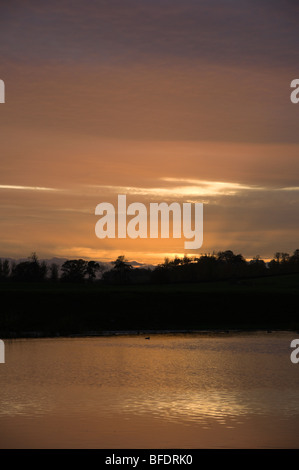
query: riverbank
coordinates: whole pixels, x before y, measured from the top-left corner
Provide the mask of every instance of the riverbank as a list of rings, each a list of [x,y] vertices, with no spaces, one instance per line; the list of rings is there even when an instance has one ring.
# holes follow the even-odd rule
[[[82,338],[80,339],[93,338],[127,337],[142,337],[146,340],[149,340],[154,337],[159,335],[166,336],[183,336],[228,337],[239,335],[250,334],[254,335],[259,334],[271,335],[289,333],[291,332],[299,334],[299,330],[292,329],[286,330],[244,329],[218,330],[220,329],[211,329],[207,330],[139,330],[89,331],[84,333],[72,334],[63,334],[61,336],[58,332],[54,335],[48,335],[40,331],[13,332],[8,332],[5,337],[1,336],[3,340],[40,339],[59,339],[57,338],[65,339]]]

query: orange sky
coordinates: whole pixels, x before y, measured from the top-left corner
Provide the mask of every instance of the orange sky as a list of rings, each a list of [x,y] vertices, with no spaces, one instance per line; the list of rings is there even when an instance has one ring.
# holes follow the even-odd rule
[[[128,202],[204,202],[204,241],[201,249],[190,255],[228,249],[250,257],[259,254],[267,259],[276,251],[292,252],[298,247],[299,160],[298,107],[290,102],[290,81],[298,76],[298,7],[291,1],[281,7],[281,2],[271,1],[271,9],[256,2],[234,1],[225,6],[219,0],[199,2],[159,1],[102,1],[86,5],[81,1],[52,3],[46,6],[32,0],[25,3],[15,1],[4,7],[0,22],[1,78],[6,84],[6,103],[0,105],[1,138],[0,209],[0,257],[25,257],[35,250],[40,257],[82,257],[108,261],[123,253],[131,260],[159,263],[166,255],[184,254],[184,240],[99,240],[95,235],[95,206],[101,202],[117,202],[117,194],[127,194]]]

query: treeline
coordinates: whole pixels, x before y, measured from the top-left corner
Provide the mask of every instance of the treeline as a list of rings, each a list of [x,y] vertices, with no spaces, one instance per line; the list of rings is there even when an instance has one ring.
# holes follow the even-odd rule
[[[164,263],[159,265],[152,273],[152,280],[157,283],[174,282],[194,282],[231,279],[238,279],[271,275],[287,274],[299,272],[299,248],[292,254],[277,252],[269,262],[265,262],[259,255],[255,256],[252,260],[248,261],[240,254],[235,254],[230,250],[223,251],[191,258],[186,256],[182,258],[175,257],[173,260],[165,259]]]
[[[56,282],[60,281],[71,282],[82,282],[87,281],[91,282],[95,280],[97,276],[97,274],[102,272],[104,267],[95,261],[87,261],[82,259],[68,260],[63,263],[61,267],[55,263],[48,265],[45,261],[41,261],[40,262],[35,252],[25,261],[10,263],[7,259],[3,260],[0,259],[0,280],[3,281],[10,280],[18,282],[38,282],[49,281]]]
[[[55,263],[49,265],[39,260],[35,252],[25,261],[10,263],[8,259],[0,260],[0,281],[4,282],[9,280],[17,282],[49,282],[92,283],[98,282],[110,284],[156,283],[194,282],[233,279],[238,279],[271,275],[286,274],[299,272],[299,248],[292,254],[277,252],[271,261],[266,262],[258,256],[248,261],[240,254],[234,254],[231,250],[221,251],[217,253],[202,255],[198,257],[191,257],[185,256],[181,258],[176,257],[172,260],[165,258],[164,262],[152,269],[135,268],[128,262],[124,256],[119,256],[112,264],[112,268],[108,269],[97,261],[88,261],[81,259],[67,260],[60,267]]]

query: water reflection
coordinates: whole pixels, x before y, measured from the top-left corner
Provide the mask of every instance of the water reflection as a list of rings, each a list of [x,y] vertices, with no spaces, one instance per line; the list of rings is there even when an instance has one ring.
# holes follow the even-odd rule
[[[147,394],[135,394],[125,400],[122,408],[124,412],[140,414],[152,414],[160,418],[163,417],[170,421],[192,421],[197,423],[202,422],[206,423],[208,418],[213,418],[219,423],[225,424],[226,422],[231,420],[241,422],[246,417],[252,415],[277,415],[292,416],[299,415],[299,408],[298,395],[296,391],[271,391],[270,394],[268,389],[262,389],[249,392],[222,391],[189,393],[183,396],[179,393],[170,395],[168,394],[158,394],[154,396],[150,396]]]
[[[66,446],[135,447],[139,442],[141,447],[148,448],[150,442],[155,447],[166,445],[170,447],[196,447],[200,436],[202,446],[206,445],[214,447],[234,442],[234,446],[255,443],[268,446],[280,442],[282,447],[299,445],[299,441],[294,430],[299,422],[299,403],[298,394],[299,380],[298,367],[290,362],[290,342],[293,337],[292,333],[278,333],[271,335],[261,334],[169,336],[157,335],[147,341],[141,336],[97,338],[34,340],[14,340],[6,343],[6,364],[0,367],[0,446],[28,445],[43,446],[53,445]],[[226,434],[217,437],[218,427],[236,433],[234,441]],[[184,431],[184,443],[179,430],[190,428],[190,435]],[[201,433],[211,431],[209,440]],[[82,426],[76,426],[74,422],[80,422]],[[47,428],[41,426],[46,422]]]

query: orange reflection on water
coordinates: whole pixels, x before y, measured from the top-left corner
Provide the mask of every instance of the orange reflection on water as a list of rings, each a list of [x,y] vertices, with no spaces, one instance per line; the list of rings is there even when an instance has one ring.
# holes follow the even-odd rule
[[[6,365],[0,369],[0,448],[28,447],[81,448],[179,448],[256,447],[298,447],[299,441],[296,431],[299,420],[299,402],[297,394],[299,379],[296,368],[289,358],[290,333],[278,333],[271,335],[258,334],[212,335],[152,335],[150,341],[146,341],[144,335],[115,337],[38,340],[15,340],[6,342]]]

